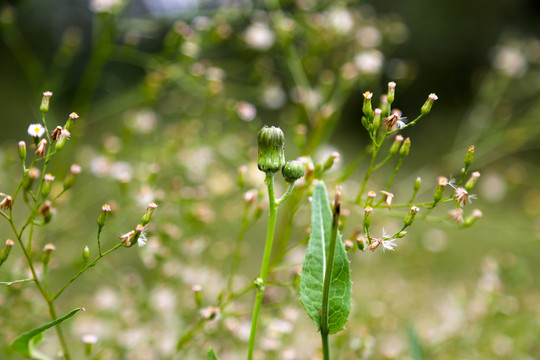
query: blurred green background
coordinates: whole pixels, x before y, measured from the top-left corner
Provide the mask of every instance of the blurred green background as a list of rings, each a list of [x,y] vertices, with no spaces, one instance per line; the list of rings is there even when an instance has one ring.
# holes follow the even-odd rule
[[[412,120],[431,91],[440,96],[430,115],[404,134],[411,137],[413,148],[395,183],[396,200],[407,201],[416,176],[423,178],[422,198],[429,202],[438,176],[458,176],[468,145],[476,145],[475,169],[482,173],[472,206],[485,214],[476,225],[463,231],[447,224],[415,223],[394,253],[350,253],[354,283],[354,309],[346,332],[333,338],[336,359],[412,359],[419,347],[425,359],[534,359],[540,357],[537,335],[540,331],[540,198],[539,179],[540,89],[540,6],[534,1],[322,1],[312,0],[282,1],[278,19],[271,20],[265,2],[239,1],[10,1],[0,4],[0,142],[0,192],[12,193],[21,177],[16,142],[28,139],[27,125],[38,122],[42,91],[53,91],[48,126],[62,125],[73,110],[81,115],[68,145],[51,163],[51,172],[61,180],[74,161],[84,168],[74,189],[58,202],[54,221],[36,235],[35,255],[38,259],[43,244],[53,241],[59,250],[50,267],[57,287],[80,268],[80,253],[85,244],[95,251],[95,223],[102,203],[111,202],[115,210],[105,230],[109,246],[121,234],[131,230],[151,199],[159,203],[147,248],[121,250],[80,279],[59,301],[62,314],[79,305],[89,310],[68,323],[73,351],[82,353],[81,334],[97,333],[103,359],[199,359],[210,344],[226,359],[242,358],[246,348],[245,327],[251,308],[251,296],[244,296],[215,323],[208,324],[178,355],[173,352],[178,339],[198,317],[190,285],[203,284],[204,305],[214,305],[225,281],[241,220],[243,192],[255,186],[263,196],[261,176],[256,170],[256,133],[263,124],[280,125],[286,133],[288,159],[305,154],[320,163],[334,149],[341,153],[341,162],[328,175],[330,182],[363,151],[369,140],[360,123],[363,92],[385,93],[388,80],[397,82],[396,107]],[[317,359],[318,336],[299,305],[294,287],[272,288],[261,341],[261,359]],[[46,309],[31,284],[0,288],[0,358],[18,358],[4,346],[18,334],[46,321]],[[246,234],[238,283],[248,283],[259,270],[266,213]],[[0,272],[1,282],[26,276],[20,251],[15,250]],[[296,244],[305,236],[309,206],[302,204],[288,245]],[[303,260],[294,250],[275,274],[278,280],[291,280],[292,268]],[[363,176],[362,165],[343,185],[346,198],[354,198]],[[347,238],[361,219],[361,209],[345,204],[351,214],[343,233]],[[248,164],[245,187],[236,186],[237,167]],[[298,64],[314,92],[303,93],[299,81]],[[383,186],[392,168],[375,176],[369,186]],[[52,353],[57,349],[52,330],[42,347]],[[7,224],[0,224],[2,238],[11,237]],[[392,228],[392,218],[376,223]]]

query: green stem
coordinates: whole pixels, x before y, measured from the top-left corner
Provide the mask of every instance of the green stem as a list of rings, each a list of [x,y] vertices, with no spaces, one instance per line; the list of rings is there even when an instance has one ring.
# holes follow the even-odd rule
[[[95,259],[92,262],[85,266],[63,286],[52,296],[50,300],[53,301],[60,296],[65,289],[74,281],[80,276],[87,270],[91,267],[92,267],[103,257],[114,251],[123,245],[120,243],[115,246],[109,250],[102,254],[101,254]]]
[[[257,328],[258,318],[262,303],[264,292],[265,284],[268,272],[270,262],[272,245],[273,241],[277,214],[277,206],[274,194],[274,184],[273,173],[267,173],[265,181],[268,189],[269,205],[269,217],[266,241],[260,275],[259,277],[262,282],[257,288],[257,292],[253,311],[247,360],[252,360],[255,342]]]
[[[374,140],[373,144],[372,157],[369,166],[367,170],[362,184],[361,189],[358,194],[355,203],[360,204],[363,195],[372,172],[374,169],[374,165],[379,149],[379,148]]]
[[[323,350],[323,360],[329,360],[330,358],[328,341],[329,331],[328,321],[329,301],[329,296],[335,252],[339,223],[340,209],[338,198],[336,198],[336,204],[334,209],[332,225],[332,229],[326,262],[325,272],[322,297],[321,312],[321,323],[320,327]]]

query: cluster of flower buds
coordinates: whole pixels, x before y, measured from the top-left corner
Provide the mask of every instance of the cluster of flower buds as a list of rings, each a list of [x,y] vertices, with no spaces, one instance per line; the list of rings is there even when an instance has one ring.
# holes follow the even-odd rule
[[[285,138],[281,129],[276,127],[269,127],[265,126],[258,132],[258,156],[257,163],[259,170],[272,175],[281,170],[283,176],[287,182],[292,183],[301,178],[305,175],[305,168],[302,162],[295,160],[286,163],[284,150],[285,148]]]

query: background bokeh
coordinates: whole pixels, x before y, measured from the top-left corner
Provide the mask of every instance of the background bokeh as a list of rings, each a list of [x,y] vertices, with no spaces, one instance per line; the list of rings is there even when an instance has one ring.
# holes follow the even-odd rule
[[[394,252],[350,253],[354,284],[354,304],[347,331],[332,338],[335,359],[413,359],[418,348],[428,359],[534,359],[540,357],[537,335],[540,331],[540,200],[538,151],[540,144],[540,6],[534,1],[328,1],[302,0],[281,2],[281,11],[267,12],[269,2],[235,1],[11,1],[0,3],[0,192],[12,193],[21,177],[16,142],[28,139],[27,126],[38,121],[42,91],[53,91],[48,126],[62,125],[73,110],[81,115],[67,147],[52,160],[50,171],[61,180],[73,162],[84,168],[74,188],[57,202],[54,220],[36,233],[34,253],[37,260],[45,243],[53,242],[57,249],[51,264],[51,287],[56,288],[81,268],[81,251],[86,244],[95,253],[95,222],[102,204],[112,203],[114,211],[103,233],[107,246],[136,225],[148,202],[154,200],[160,205],[150,227],[148,247],[123,249],[106,258],[58,299],[61,314],[79,306],[88,309],[67,322],[72,352],[83,354],[79,336],[90,332],[100,337],[96,349],[106,359],[200,359],[211,344],[223,360],[244,357],[252,298],[249,294],[237,299],[216,321],[206,322],[179,354],[174,351],[177,341],[199,319],[191,285],[202,284],[203,306],[214,306],[226,283],[235,241],[241,226],[245,190],[259,188],[259,203],[264,204],[262,176],[256,169],[256,133],[263,124],[280,125],[287,135],[287,159],[310,155],[319,164],[333,151],[339,151],[341,160],[327,175],[330,183],[363,152],[369,140],[360,123],[363,91],[385,94],[388,81],[397,82],[396,107],[412,120],[431,91],[440,96],[430,115],[403,134],[412,138],[412,151],[395,181],[396,202],[407,202],[415,177],[423,177],[421,198],[430,201],[438,175],[458,177],[468,145],[476,145],[474,169],[482,172],[472,206],[485,214],[472,228],[459,229],[445,222],[417,222]],[[317,359],[319,337],[297,300],[295,286],[270,287],[260,340],[260,359]],[[47,321],[45,306],[30,283],[0,289],[0,358],[19,358],[5,346],[18,334]],[[237,284],[247,284],[258,274],[267,212],[247,230]],[[287,248],[304,240],[310,209],[305,201],[300,207],[291,234],[281,234]],[[289,252],[274,274],[276,281],[290,282],[303,255],[302,246]],[[0,270],[0,282],[27,276],[22,255],[16,248]],[[364,174],[365,162],[343,183],[345,198],[354,199]],[[350,202],[343,205],[351,213],[342,234],[347,238],[361,221],[362,210]],[[391,168],[374,176],[369,186],[383,188]],[[52,330],[41,347],[50,354],[58,350]],[[376,226],[394,229],[399,218],[376,219]],[[237,185],[237,168],[247,165],[245,186]],[[278,224],[286,225],[289,208],[283,210]],[[2,238],[11,237],[7,224],[1,223]]]

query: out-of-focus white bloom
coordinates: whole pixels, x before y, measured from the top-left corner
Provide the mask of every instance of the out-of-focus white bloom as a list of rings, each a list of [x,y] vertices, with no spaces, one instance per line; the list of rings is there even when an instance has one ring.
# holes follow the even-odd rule
[[[292,91],[292,100],[297,103],[301,103],[305,104],[308,108],[312,109],[316,109],[321,104],[322,100],[322,96],[320,92],[314,89],[306,89],[299,87],[295,87]]]
[[[360,73],[369,74],[376,74],[380,72],[384,61],[384,56],[380,51],[373,49],[358,53],[355,57],[354,60],[356,66]]]
[[[282,107],[285,103],[287,99],[286,94],[283,90],[280,85],[270,85],[272,86],[265,87],[262,94],[262,100],[267,107],[271,109],[278,109]]]
[[[527,69],[527,61],[524,54],[522,52],[515,48],[507,46],[502,46],[497,49],[495,55],[493,59],[493,64],[494,68],[498,69],[506,75],[515,78],[524,75]]]
[[[328,21],[331,26],[337,33],[342,34],[346,34],[350,33],[354,26],[354,22],[353,18],[351,14],[347,9],[343,8],[335,8],[329,11],[328,17]]]
[[[206,76],[207,80],[220,82],[226,79],[226,72],[222,69],[217,67],[208,67],[206,70]]]
[[[356,34],[357,41],[361,46],[369,48],[378,47],[381,43],[382,37],[380,31],[376,27],[370,26],[366,26],[359,29]]]
[[[31,124],[28,128],[28,134],[33,137],[41,137],[45,132],[45,128],[40,124]]]
[[[99,13],[103,13],[107,12],[109,13],[113,12],[118,9],[122,4],[123,0],[91,0],[90,4],[90,8],[92,12]]]
[[[93,344],[97,343],[98,339],[98,336],[94,334],[85,334],[81,337],[81,341],[86,344]]]
[[[255,117],[257,113],[255,106],[250,103],[246,102],[238,102],[236,108],[237,115],[243,120],[248,122],[253,120]]]
[[[188,41],[187,41],[182,44],[181,49],[182,53],[185,55],[189,57],[194,58],[198,57],[198,56],[200,52],[200,48],[196,43]]]
[[[249,26],[245,32],[244,38],[248,46],[256,50],[263,51],[270,49],[273,45],[275,41],[275,35],[273,31],[265,24],[260,22],[256,22]]]
[[[108,175],[110,171],[111,167],[111,161],[107,158],[103,156],[99,156],[94,158],[93,158],[90,163],[90,169],[93,174],[98,177],[102,177]]]
[[[132,166],[128,163],[123,161],[119,161],[112,164],[112,165],[110,169],[111,175],[114,178],[123,183],[127,183],[132,180],[133,174],[133,170]]]
[[[126,124],[133,130],[141,134],[148,134],[152,132],[156,128],[157,120],[157,115],[153,110],[149,109],[142,109],[134,113],[127,114]]]

